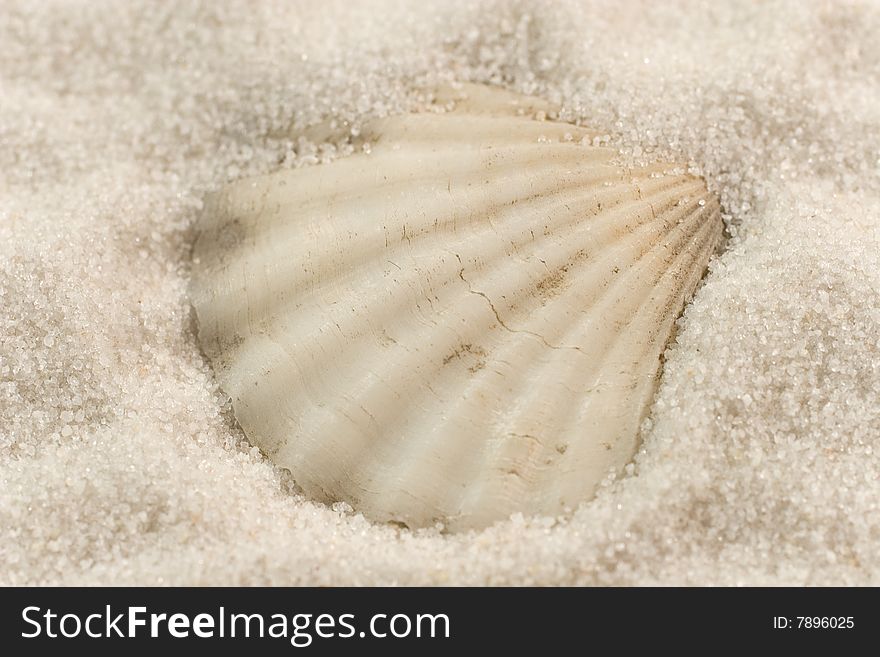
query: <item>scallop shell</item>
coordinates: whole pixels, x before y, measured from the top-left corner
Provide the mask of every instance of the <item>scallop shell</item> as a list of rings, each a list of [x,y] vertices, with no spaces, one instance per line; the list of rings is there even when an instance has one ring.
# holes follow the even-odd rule
[[[449,529],[480,528],[515,512],[556,515],[592,497],[601,481],[631,459],[661,371],[661,359],[677,318],[704,272],[723,231],[718,202],[699,178],[673,173],[668,163],[633,169],[616,164],[616,151],[590,145],[594,134],[575,125],[539,119],[554,112],[548,103],[473,85],[438,97],[440,109],[376,120],[363,128],[372,149],[330,163],[237,182],[208,199],[195,242],[192,292],[201,343],[245,433],[311,497],[323,501],[345,501],[372,519],[422,527],[442,520]]]

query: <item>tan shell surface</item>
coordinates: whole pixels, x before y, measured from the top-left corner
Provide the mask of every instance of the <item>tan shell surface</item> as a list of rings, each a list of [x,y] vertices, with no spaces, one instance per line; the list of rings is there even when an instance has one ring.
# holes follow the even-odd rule
[[[364,128],[372,150],[322,165],[236,182],[208,200],[195,243],[192,292],[201,342],[247,436],[316,500],[347,502],[370,518],[421,527],[441,520],[453,529],[482,527],[516,512],[556,515],[593,496],[602,478],[631,459],[661,371],[661,358],[683,308],[703,274],[723,231],[718,203],[699,178],[664,173],[670,164],[630,170],[617,165],[615,151],[590,145],[590,132],[571,124],[534,119],[546,103],[473,86],[447,99],[455,111],[414,113],[375,121]]]

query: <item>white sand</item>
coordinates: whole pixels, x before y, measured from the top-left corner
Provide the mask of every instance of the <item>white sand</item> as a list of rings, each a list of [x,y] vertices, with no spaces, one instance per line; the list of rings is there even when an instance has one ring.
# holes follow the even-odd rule
[[[618,584],[880,584],[880,4],[836,1],[655,3],[435,2],[324,0],[312,2],[1,2],[0,7],[0,583],[289,584],[539,583]],[[567,521],[513,519],[481,533],[452,537],[373,525],[344,509],[330,509],[293,497],[280,474],[241,438],[195,344],[186,293],[189,231],[205,190],[246,174],[333,157],[335,149],[285,141],[283,129],[332,117],[347,121],[409,107],[414,90],[441,77],[488,81],[562,101],[568,115],[600,128],[630,154],[662,152],[690,160],[722,197],[733,236],[682,322],[635,466]]]

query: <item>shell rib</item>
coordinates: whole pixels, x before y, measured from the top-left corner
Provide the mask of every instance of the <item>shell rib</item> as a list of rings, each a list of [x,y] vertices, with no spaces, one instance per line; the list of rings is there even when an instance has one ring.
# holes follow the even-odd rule
[[[663,173],[671,164],[629,170],[616,164],[614,151],[589,145],[592,133],[575,125],[534,119],[534,112],[552,111],[546,103],[483,87],[468,87],[440,99],[457,105],[449,112],[428,111],[373,121],[363,131],[373,150],[321,165],[233,183],[209,199],[194,244],[193,293],[201,343],[245,433],[310,496],[322,501],[345,500],[370,518],[418,527],[442,521],[451,529],[482,527],[516,512],[556,515],[593,496],[601,480],[631,459],[660,374],[662,357],[676,320],[704,272],[723,231],[718,202],[699,178]]]

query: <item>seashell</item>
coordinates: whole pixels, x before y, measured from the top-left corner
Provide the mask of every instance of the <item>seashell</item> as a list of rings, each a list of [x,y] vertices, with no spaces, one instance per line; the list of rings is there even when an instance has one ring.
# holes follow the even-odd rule
[[[700,280],[723,232],[718,201],[699,178],[673,172],[670,163],[631,169],[618,164],[616,151],[591,145],[594,134],[576,125],[539,119],[554,113],[547,103],[488,88],[471,86],[444,94],[426,111],[372,121],[361,131],[372,150],[320,165],[235,182],[208,199],[195,242],[192,293],[201,343],[246,435],[317,501],[345,501],[372,519],[421,527],[441,521],[451,530],[482,527],[516,512],[556,515],[592,497],[603,479],[631,460],[660,375],[661,358],[681,311]]]

